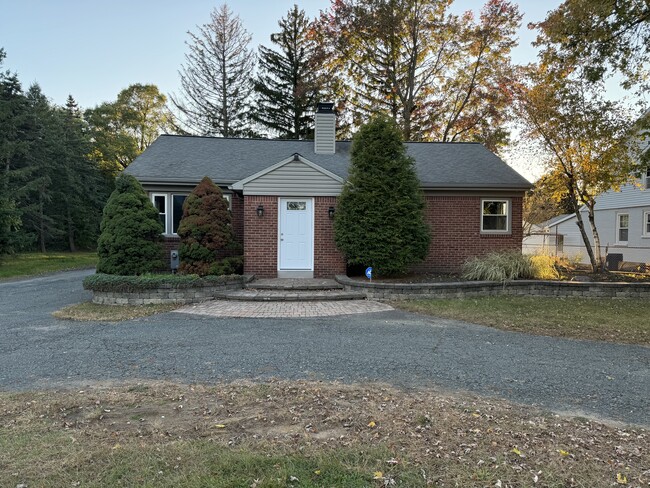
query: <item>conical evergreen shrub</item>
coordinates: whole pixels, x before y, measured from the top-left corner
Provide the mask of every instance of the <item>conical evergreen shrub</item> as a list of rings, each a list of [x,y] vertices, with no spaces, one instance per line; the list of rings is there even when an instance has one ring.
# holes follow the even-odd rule
[[[179,248],[180,264],[179,271],[186,274],[213,275],[232,274],[238,272],[242,262],[242,258],[238,256],[223,257],[224,254],[232,254],[240,251],[240,247],[235,238],[231,221],[231,216],[227,202],[223,197],[221,190],[206,176],[194,189],[186,199],[183,206],[183,215],[177,232],[182,241]]]
[[[380,114],[362,127],[354,137],[351,152],[351,162],[348,179],[339,198],[334,223],[336,244],[351,265],[373,266],[376,275],[394,275],[406,272],[412,264],[424,259],[428,250],[430,239],[429,229],[424,220],[424,199],[414,167],[414,162],[406,153],[400,130],[394,121],[386,116]]]
[[[96,272],[119,275],[138,275],[163,268],[161,236],[164,229],[160,221],[158,212],[149,199],[139,182],[131,175],[123,174],[116,179],[115,187],[104,209],[98,242],[98,251],[99,259]]]

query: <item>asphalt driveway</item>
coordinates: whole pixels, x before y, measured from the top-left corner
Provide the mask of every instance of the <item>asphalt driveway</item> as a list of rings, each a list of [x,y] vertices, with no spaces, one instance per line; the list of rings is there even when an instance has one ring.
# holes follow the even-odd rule
[[[554,410],[646,425],[650,425],[650,348],[634,346],[531,336],[453,321],[434,319],[398,311],[310,319],[231,319],[172,313],[114,324],[93,322],[77,323],[54,319],[49,313],[66,305],[91,298],[81,287],[81,280],[89,271],[76,271],[20,281],[0,283],[0,389],[9,390],[74,387],[101,380],[167,379],[184,382],[213,382],[222,380],[271,378],[385,382],[405,388],[432,387],[452,391],[461,390],[505,398]]]

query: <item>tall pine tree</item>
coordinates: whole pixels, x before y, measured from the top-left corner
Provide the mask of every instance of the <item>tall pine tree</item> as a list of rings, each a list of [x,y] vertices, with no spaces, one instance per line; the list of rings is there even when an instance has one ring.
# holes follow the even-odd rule
[[[309,21],[304,11],[295,6],[278,23],[281,31],[271,35],[271,41],[277,49],[259,46],[259,74],[254,83],[257,105],[252,118],[274,136],[289,139],[303,139],[313,137],[313,108],[318,100],[319,86],[314,65],[316,48],[315,43],[308,37]]]
[[[183,127],[192,132],[202,135],[213,135],[225,137],[238,137],[251,135],[249,120],[251,83],[255,61],[249,47],[251,36],[244,28],[239,17],[224,4],[219,9],[215,8],[211,13],[211,22],[198,27],[198,34],[190,33],[189,51],[185,56],[186,62],[180,69],[181,95],[171,97],[172,102],[181,114],[180,122]]]
[[[21,226],[21,220],[16,199],[15,189],[21,173],[26,164],[29,145],[25,139],[25,134],[27,127],[27,101],[23,93],[21,85],[16,75],[8,71],[0,72],[0,255],[13,252],[21,246],[19,230]],[[0,67],[5,57],[5,51],[0,48]]]

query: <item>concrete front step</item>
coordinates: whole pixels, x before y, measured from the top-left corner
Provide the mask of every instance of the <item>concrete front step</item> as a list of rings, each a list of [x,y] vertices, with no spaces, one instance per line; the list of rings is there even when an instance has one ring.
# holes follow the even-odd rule
[[[312,301],[330,301],[353,300],[362,300],[366,298],[364,293],[333,290],[265,290],[245,289],[216,294],[215,298],[227,300],[272,302],[289,302]]]
[[[345,287],[332,279],[295,279],[279,278],[277,279],[258,279],[245,285],[245,289],[260,290],[300,291],[318,291],[341,290]]]

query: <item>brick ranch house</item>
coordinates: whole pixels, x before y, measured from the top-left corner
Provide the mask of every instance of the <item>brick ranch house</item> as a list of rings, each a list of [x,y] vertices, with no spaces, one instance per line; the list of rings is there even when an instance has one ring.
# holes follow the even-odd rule
[[[232,211],[234,232],[244,247],[244,272],[261,277],[329,277],[346,272],[346,263],[334,243],[333,222],[338,197],[346,180],[350,159],[351,141],[335,141],[335,115],[330,104],[320,104],[315,115],[315,140],[264,140],[162,135],[127,168],[126,172],[136,177],[150,196],[165,225],[166,251],[177,249],[179,240],[176,233],[181,216],[183,200],[206,174],[222,189]],[[429,256],[413,270],[417,272],[456,272],[466,259],[492,251],[522,248],[522,198],[530,183],[479,143],[437,143],[407,142],[407,152],[414,160],[426,201],[426,219],[432,234]]]

